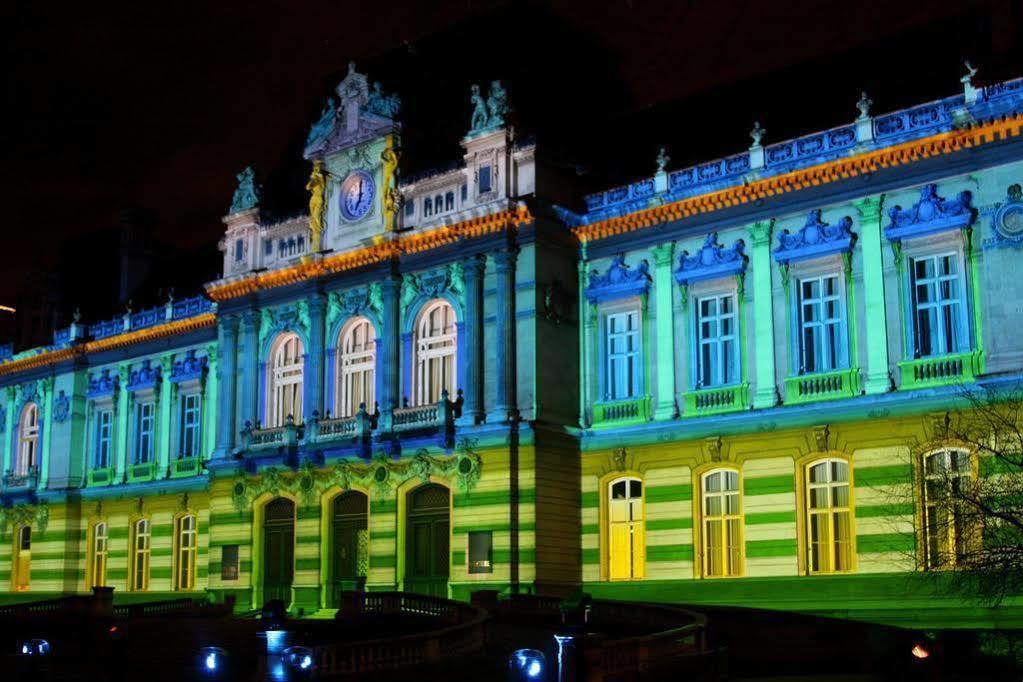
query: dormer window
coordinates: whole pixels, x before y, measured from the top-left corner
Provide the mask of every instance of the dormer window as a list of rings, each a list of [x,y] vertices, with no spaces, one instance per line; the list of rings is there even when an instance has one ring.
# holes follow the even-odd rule
[[[478,193],[482,194],[483,193],[490,192],[492,188],[492,178],[491,167],[489,166],[480,166],[478,174]]]

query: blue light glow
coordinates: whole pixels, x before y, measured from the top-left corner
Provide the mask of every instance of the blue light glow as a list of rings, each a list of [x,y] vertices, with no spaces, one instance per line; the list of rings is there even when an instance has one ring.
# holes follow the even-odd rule
[[[50,646],[47,640],[35,638],[22,643],[20,649],[20,654],[26,656],[44,656],[50,654]]]
[[[541,678],[544,673],[545,659],[544,655],[541,651],[533,649],[521,649],[514,652],[509,661],[509,668],[517,670],[519,675],[519,679],[524,679],[533,680]]]
[[[215,671],[217,667],[217,657],[215,652],[211,652],[206,655],[205,661],[205,665],[207,670],[211,671]]]

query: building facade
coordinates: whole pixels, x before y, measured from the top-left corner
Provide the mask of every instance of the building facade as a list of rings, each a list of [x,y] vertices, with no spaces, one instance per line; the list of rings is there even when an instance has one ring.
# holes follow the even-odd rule
[[[205,591],[248,611],[276,597],[305,613],[336,607],[341,588],[400,589],[466,598],[472,590],[490,588],[564,593],[579,587],[606,597],[790,609],[905,623],[993,624],[995,611],[941,591],[939,577],[961,543],[926,493],[932,472],[985,475],[980,456],[949,441],[941,425],[964,387],[1008,387],[1021,379],[1020,286],[1011,275],[1023,247],[1023,80],[977,88],[965,77],[962,95],[875,117],[864,97],[851,124],[773,145],[757,125],[747,152],[675,171],[662,151],[655,176],[584,197],[579,212],[561,207],[533,143],[516,140],[502,84],[472,89],[472,121],[458,168],[401,181],[399,104],[352,68],[308,136],[304,157],[311,163],[309,214],[279,223],[262,221],[252,171],[243,172],[225,225],[223,278],[207,285],[207,296],[58,331],[51,346],[11,355],[0,366],[4,468],[0,584],[16,598],[113,586],[120,599],[152,599],[154,593]],[[1012,598],[997,618],[1018,618]]]

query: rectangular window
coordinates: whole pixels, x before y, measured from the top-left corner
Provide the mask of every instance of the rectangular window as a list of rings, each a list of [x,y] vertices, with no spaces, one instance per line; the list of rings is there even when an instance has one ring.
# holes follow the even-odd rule
[[[453,192],[447,192],[445,196],[445,210],[448,211],[454,210],[455,203],[454,194]]]
[[[240,262],[243,258],[244,250],[244,245],[243,240],[239,239],[235,243],[235,260]]]
[[[853,547],[851,523],[850,490],[848,463],[838,460],[825,460],[808,465],[806,472],[806,493],[808,569],[809,573],[830,573],[852,570]]]
[[[135,523],[134,532],[134,549],[132,563],[132,575],[131,590],[136,591],[144,591],[148,589],[149,583],[151,544],[151,525],[149,519],[140,519]]]
[[[195,588],[195,565],[197,550],[197,521],[195,516],[188,515],[180,518],[177,525],[177,560],[175,566],[175,589],[180,590],[191,590]]]
[[[464,204],[467,200],[467,184],[462,184],[460,192],[461,202]]]
[[[825,275],[799,280],[800,363],[799,374],[805,374],[831,371],[845,366],[842,293],[838,275]]]
[[[742,517],[740,508],[739,477],[737,471],[727,470],[719,470],[703,475],[703,562],[704,575],[709,577],[739,576],[742,549],[741,534]]]
[[[424,216],[428,217],[432,215],[432,199],[427,197],[424,201]]]
[[[138,403],[136,410],[136,428],[134,464],[142,464],[152,461],[154,440],[155,412],[155,404],[151,401]]]
[[[180,448],[179,453],[181,458],[195,457],[199,454],[200,420],[201,410],[199,394],[193,393],[182,396],[181,402],[181,419]]]
[[[640,373],[641,369],[640,346],[639,311],[634,310],[624,312],[607,314],[605,318],[606,346],[606,371],[605,400],[619,400],[638,397],[640,390]]]
[[[737,322],[735,298],[733,294],[706,296],[697,300],[697,330],[698,342],[697,365],[697,388],[723,386],[738,382],[738,357]]]
[[[468,536],[468,574],[474,574],[493,573],[493,560],[492,531],[469,531]]]
[[[264,239],[264,254],[267,256],[271,256],[273,252],[273,243],[272,239]]]
[[[112,437],[112,410],[107,409],[97,411],[96,418],[95,451],[94,466],[97,468],[106,468],[110,466],[110,461]]]
[[[491,167],[489,166],[482,166],[479,168],[478,175],[479,180],[478,185],[478,193],[485,193],[491,191],[492,187],[491,172]]]
[[[415,206],[415,202],[411,200],[404,203],[404,212],[406,217],[412,216],[414,214]]]
[[[962,285],[960,274],[959,255],[955,253],[942,254],[911,259],[911,290],[914,315],[914,345],[915,357],[927,357],[959,352],[967,349],[963,312]]]
[[[238,580],[239,576],[239,545],[223,545],[221,553],[221,580]]]

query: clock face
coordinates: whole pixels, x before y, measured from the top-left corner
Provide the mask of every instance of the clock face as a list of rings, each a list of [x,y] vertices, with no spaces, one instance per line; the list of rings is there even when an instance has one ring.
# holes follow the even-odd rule
[[[370,211],[374,197],[374,183],[372,177],[364,171],[357,170],[350,173],[341,184],[340,198],[342,215],[348,220],[352,221],[361,219]]]

